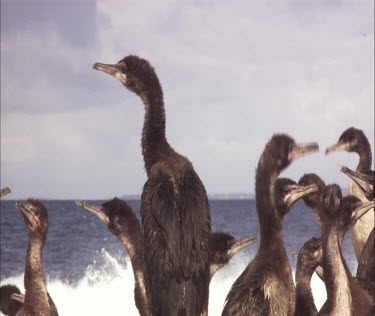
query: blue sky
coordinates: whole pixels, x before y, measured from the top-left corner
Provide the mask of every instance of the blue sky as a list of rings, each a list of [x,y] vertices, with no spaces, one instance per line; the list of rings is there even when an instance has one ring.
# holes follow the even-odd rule
[[[226,1],[7,1],[1,0],[1,186],[9,185],[13,192],[8,198],[108,198],[118,195],[140,193],[146,178],[141,154],[140,141],[144,111],[140,99],[125,89],[114,79],[91,69],[94,62],[113,63],[129,54],[136,54],[148,59],[156,69],[164,90],[167,119],[167,137],[172,146],[191,160],[209,193],[253,193],[256,164],[265,143],[276,132],[287,132],[298,141],[319,141],[321,152],[296,162],[283,174],[297,180],[306,172],[316,172],[327,182],[336,182],[346,188],[349,180],[339,172],[339,165],[344,164],[355,169],[358,159],[354,154],[340,153],[325,157],[324,148],[334,143],[345,129],[351,126],[363,129],[373,145],[374,137],[374,2],[370,1],[238,1],[234,4]]]

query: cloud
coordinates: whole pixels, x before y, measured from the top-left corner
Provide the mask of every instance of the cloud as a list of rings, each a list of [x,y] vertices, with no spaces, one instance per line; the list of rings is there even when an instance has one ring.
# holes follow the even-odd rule
[[[141,115],[132,111],[125,111],[122,105],[112,107],[110,112],[101,108],[93,108],[67,113],[30,114],[14,113],[5,115],[1,133],[3,138],[2,143],[2,184],[6,184],[12,187],[12,198],[20,196],[33,196],[47,198],[61,198],[98,197],[109,198],[115,195],[121,195],[125,192],[136,193],[141,189],[145,180],[145,175],[142,171],[142,160],[138,138],[125,137],[129,130],[134,130],[138,124],[131,124],[123,126],[122,119],[126,114]]]
[[[343,131],[351,125],[363,129],[373,145],[374,141],[374,63],[373,2],[280,1],[276,3],[239,1],[236,5],[223,1],[159,1],[105,1],[90,4],[87,15],[83,6],[77,8],[72,25],[60,22],[69,17],[62,9],[58,17],[51,18],[31,12],[32,17],[46,22],[36,25],[29,23],[25,27],[6,24],[1,46],[2,104],[2,169],[1,182],[22,186],[18,195],[39,194],[43,196],[64,197],[77,196],[100,197],[140,192],[145,179],[139,142],[143,119],[143,107],[139,98],[122,87],[120,83],[102,73],[92,71],[91,66],[96,61],[112,63],[131,53],[150,59],[159,76],[164,90],[167,118],[167,137],[174,148],[191,159],[209,193],[252,192],[257,161],[265,143],[276,132],[288,132],[298,141],[319,141],[323,153],[325,147],[335,142]],[[354,154],[339,154],[326,157],[318,154],[299,161],[288,169],[285,175],[298,179],[303,172],[315,171],[328,181],[337,181],[347,187],[348,180],[339,174],[337,165],[344,162],[354,168],[357,160]],[[22,181],[25,171],[40,175],[41,183],[32,184]],[[78,26],[81,14],[86,23],[82,29]]]

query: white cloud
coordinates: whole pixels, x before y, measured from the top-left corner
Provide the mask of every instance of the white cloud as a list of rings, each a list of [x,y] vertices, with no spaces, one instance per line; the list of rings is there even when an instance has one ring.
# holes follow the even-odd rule
[[[319,141],[323,153],[325,147],[333,143],[346,128],[352,125],[362,129],[374,144],[374,61],[373,1],[320,2],[280,1],[271,3],[240,1],[235,4],[223,1],[200,2],[196,1],[177,2],[113,1],[98,1],[96,45],[75,47],[52,28],[43,32],[30,30],[19,32],[17,37],[2,39],[2,170],[1,183],[19,186],[25,171],[43,174],[44,188],[41,184],[23,185],[18,195],[26,196],[38,190],[42,196],[62,197],[77,196],[108,196],[140,192],[145,178],[139,142],[143,119],[143,107],[138,97],[133,95],[112,78],[90,69],[94,62],[115,62],[131,53],[148,58],[155,67],[164,89],[167,117],[167,136],[173,147],[191,160],[210,193],[223,192],[248,192],[254,190],[254,173],[259,155],[266,141],[276,132],[290,133],[298,141]],[[323,154],[301,160],[284,173],[296,179],[304,172],[315,171],[327,180],[347,185],[347,180],[339,174],[337,166],[343,162],[354,168],[357,160],[355,155],[339,154],[325,158]],[[18,154],[20,147],[25,149],[21,159]]]

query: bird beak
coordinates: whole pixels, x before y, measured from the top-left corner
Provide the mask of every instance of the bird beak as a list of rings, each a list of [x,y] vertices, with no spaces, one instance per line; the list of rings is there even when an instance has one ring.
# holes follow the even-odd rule
[[[90,204],[85,201],[79,200],[81,201],[77,201],[77,205],[89,211],[97,216],[108,226],[109,220],[102,206],[98,206]]]
[[[123,73],[117,64],[110,64],[96,63],[93,65],[93,69],[99,70],[104,72],[116,78],[122,82],[124,84],[126,83],[127,79],[126,75]]]
[[[288,157],[289,161],[292,161],[307,154],[308,154],[319,151],[319,147],[318,143],[314,142],[310,143],[300,144],[295,144],[291,152],[290,152]]]
[[[298,259],[299,253],[299,251],[295,251],[294,253],[293,251],[293,257],[297,259]]]
[[[256,242],[256,237],[252,236],[250,237],[238,240],[235,241],[231,246],[228,252],[228,254],[230,258],[232,257],[239,251],[243,248],[252,244]]]
[[[28,207],[29,205],[27,204],[25,205],[19,202],[16,202],[16,206],[19,211],[21,212],[25,220],[27,225],[30,229],[34,231],[38,223],[38,220],[29,209]]]
[[[293,204],[294,203],[304,196],[305,196],[311,193],[316,192],[320,189],[318,187],[315,183],[310,185],[303,186],[299,185],[294,185],[292,186],[292,190],[286,195],[284,201],[288,207],[292,206]]]
[[[14,293],[12,293],[11,296],[11,300],[14,300],[19,302],[23,304],[24,304],[25,297],[24,294]]]
[[[352,179],[353,181],[357,183],[360,188],[366,193],[370,195],[374,194],[373,193],[373,187],[374,181],[373,177],[357,172],[354,171],[344,166],[341,167],[341,172],[342,172]]]
[[[325,153],[327,155],[333,152],[340,151],[347,151],[349,149],[349,145],[346,143],[341,143],[339,142],[331,146],[326,148]]]
[[[352,221],[354,221],[354,222],[361,218],[361,217],[367,213],[367,212],[375,207],[375,201],[368,201],[370,202],[366,202],[362,203],[352,211]]]
[[[9,187],[6,187],[0,190],[0,197],[2,197],[10,193],[11,193],[11,191]]]

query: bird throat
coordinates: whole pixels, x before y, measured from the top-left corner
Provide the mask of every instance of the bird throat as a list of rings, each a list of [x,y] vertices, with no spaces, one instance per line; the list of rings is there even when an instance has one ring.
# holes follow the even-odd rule
[[[142,98],[145,105],[145,113],[142,137],[142,152],[147,173],[149,174],[152,167],[155,163],[162,159],[165,152],[169,147],[165,135],[165,131],[166,119],[163,98],[161,94],[160,96],[146,96]]]

